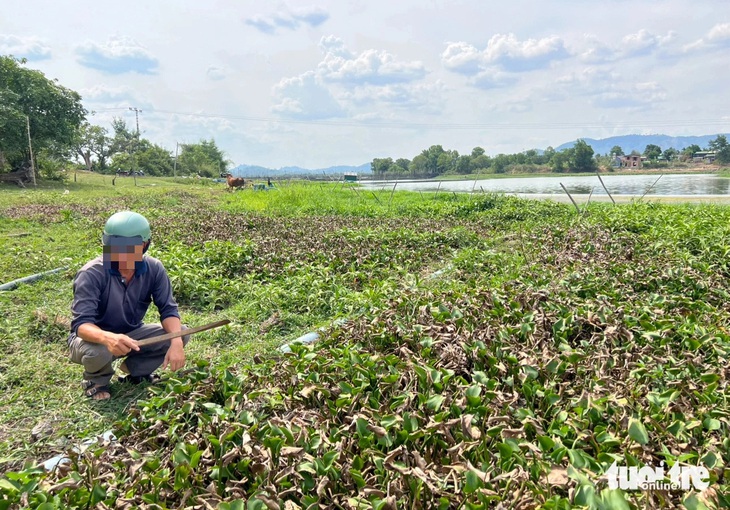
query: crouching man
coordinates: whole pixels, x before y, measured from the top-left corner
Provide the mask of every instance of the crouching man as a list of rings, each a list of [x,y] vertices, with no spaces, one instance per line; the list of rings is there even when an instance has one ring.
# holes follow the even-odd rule
[[[83,388],[85,396],[97,400],[105,400],[111,397],[109,383],[114,373],[112,362],[118,358],[125,357],[119,369],[126,374],[120,381],[135,384],[145,381],[154,382],[160,379],[154,372],[160,366],[176,371],[185,365],[184,347],[189,338],[181,335],[169,341],[148,346],[139,346],[136,341],[163,334],[182,331],[178,307],[172,295],[171,284],[165,269],[160,261],[145,254],[150,244],[151,234],[149,222],[140,214],[124,210],[111,216],[105,224],[102,240],[104,254],[89,262],[79,270],[73,282],[72,324],[69,338],[70,360],[84,366]],[[152,300],[159,311],[161,324],[143,324],[142,321]]]

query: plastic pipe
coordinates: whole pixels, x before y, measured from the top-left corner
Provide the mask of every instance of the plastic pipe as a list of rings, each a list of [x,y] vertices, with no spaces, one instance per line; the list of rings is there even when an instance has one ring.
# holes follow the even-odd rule
[[[13,290],[21,284],[26,283],[31,283],[36,281],[47,275],[57,273],[68,269],[68,267],[61,267],[59,268],[32,275],[11,281],[7,283],[0,285],[0,291],[6,291]]]

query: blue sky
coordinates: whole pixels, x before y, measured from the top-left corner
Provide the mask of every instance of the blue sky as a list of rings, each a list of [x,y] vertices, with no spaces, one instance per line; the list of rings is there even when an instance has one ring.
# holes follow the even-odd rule
[[[365,163],[377,157],[411,158],[434,143],[466,154],[478,145],[491,155],[559,145],[580,137],[600,138],[625,134],[703,135],[730,131],[730,65],[730,8],[725,0],[514,0],[509,2],[400,0],[280,2],[161,0],[154,1],[5,0],[0,25],[0,53],[28,58],[28,65],[82,94],[85,106],[96,113],[88,120],[109,128],[113,117],[122,117],[133,127],[135,119],[130,107],[139,108],[142,135],[174,152],[175,144],[213,138],[234,163],[275,167],[294,165],[312,168]]]

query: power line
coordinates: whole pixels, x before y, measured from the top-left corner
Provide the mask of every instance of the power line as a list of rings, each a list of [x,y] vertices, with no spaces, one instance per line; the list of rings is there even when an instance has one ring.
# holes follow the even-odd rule
[[[203,118],[289,124],[329,126],[334,127],[384,128],[397,129],[422,129],[426,128],[448,130],[509,129],[514,130],[543,129],[606,128],[616,128],[627,129],[661,127],[690,127],[724,125],[730,124],[730,119],[715,118],[705,119],[633,120],[629,122],[550,122],[500,123],[496,122],[486,123],[450,123],[428,122],[392,122],[376,121],[368,122],[349,120],[324,120],[290,119],[211,113],[188,112],[158,109],[147,109],[148,113],[168,115],[176,115]],[[124,110],[127,108],[106,108],[94,110],[98,112]],[[132,107],[128,109],[138,113],[142,111]]]

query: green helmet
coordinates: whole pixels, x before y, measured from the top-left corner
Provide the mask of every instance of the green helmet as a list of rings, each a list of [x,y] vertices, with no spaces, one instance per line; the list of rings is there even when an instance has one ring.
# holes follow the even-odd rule
[[[123,211],[113,214],[107,221],[104,228],[103,237],[103,245],[118,244],[124,244],[125,238],[129,241],[125,244],[138,244],[140,240],[144,243],[148,242],[151,237],[151,232],[149,222],[145,217],[138,213],[130,211]]]

